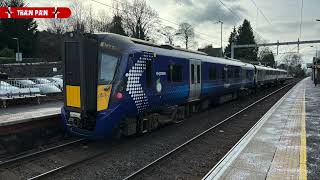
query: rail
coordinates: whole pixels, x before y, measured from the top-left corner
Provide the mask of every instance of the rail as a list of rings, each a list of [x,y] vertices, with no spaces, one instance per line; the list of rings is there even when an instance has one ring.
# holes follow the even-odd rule
[[[142,173],[144,171],[153,166],[154,166],[162,160],[169,157],[170,156],[182,148],[186,146],[192,142],[198,139],[209,132],[227,122],[236,116],[249,109],[255,105],[266,99],[274,94],[291,85],[295,83],[296,82],[291,82],[293,83],[288,84],[269,94],[263,97],[251,104],[239,111],[220,122],[206,130],[189,140],[172,150],[159,158],[148,164],[142,168],[136,171],[130,175],[123,179],[126,180],[131,179]]]
[[[172,150],[159,158],[133,173],[125,178],[123,179],[125,180],[130,179],[135,177],[147,169],[155,165],[162,160],[168,157],[176,152],[180,149],[186,146],[197,139],[201,137],[205,134],[220,126],[230,120],[236,116],[249,109],[260,102],[266,99],[274,94],[291,85],[296,82],[292,82],[292,83],[286,85],[267,95],[251,104],[239,111],[220,122],[206,130],[189,140],[177,147]],[[86,157],[77,161],[59,167],[30,178],[28,179],[31,180],[45,178],[58,173],[69,168],[77,165],[105,154],[105,152],[103,151],[98,153],[91,156]]]
[[[3,166],[10,165],[8,164],[16,163],[23,160],[37,156],[38,156],[45,153],[51,152],[55,150],[78,143],[85,141],[85,139],[78,139],[73,141],[72,141],[62,144],[52,147],[39,151],[27,154],[22,155],[20,156],[12,157],[9,159],[0,161],[0,167]]]

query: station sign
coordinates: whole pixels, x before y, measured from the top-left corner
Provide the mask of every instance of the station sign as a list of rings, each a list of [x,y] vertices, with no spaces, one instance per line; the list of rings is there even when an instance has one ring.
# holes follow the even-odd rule
[[[16,62],[22,62],[22,53],[16,53]]]

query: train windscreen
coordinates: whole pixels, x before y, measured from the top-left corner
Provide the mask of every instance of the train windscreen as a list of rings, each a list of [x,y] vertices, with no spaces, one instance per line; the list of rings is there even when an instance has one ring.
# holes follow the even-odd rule
[[[99,83],[103,83],[110,84],[110,83],[114,78],[114,74],[115,76],[116,69],[119,59],[119,57],[103,52],[102,54],[101,52],[101,58],[99,74]]]

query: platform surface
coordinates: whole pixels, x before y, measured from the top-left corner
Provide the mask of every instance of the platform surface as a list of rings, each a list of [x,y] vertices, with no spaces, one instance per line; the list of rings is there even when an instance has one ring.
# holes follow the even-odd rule
[[[17,107],[12,107],[8,108],[0,109],[0,126],[6,126],[14,124],[22,123],[34,120],[36,120],[42,117],[51,116],[57,115],[61,113],[61,107],[63,106],[63,102],[59,101],[56,101],[52,102],[46,102],[39,105],[25,105]]]
[[[319,179],[320,175],[320,161],[319,157],[320,153],[320,87],[315,87],[310,78],[306,78],[299,83],[293,88],[268,111],[260,120],[226,155],[203,179],[235,179],[233,180],[246,179],[262,180],[269,179],[274,180],[299,179]]]

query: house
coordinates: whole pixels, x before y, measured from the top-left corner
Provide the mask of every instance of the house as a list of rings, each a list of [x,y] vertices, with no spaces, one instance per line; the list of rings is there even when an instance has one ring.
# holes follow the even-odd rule
[[[207,47],[201,49],[201,48],[197,50],[199,51],[207,53],[209,56],[218,57],[223,57],[222,53],[221,52],[221,48],[213,48],[213,46],[211,45],[210,45],[206,46]]]

